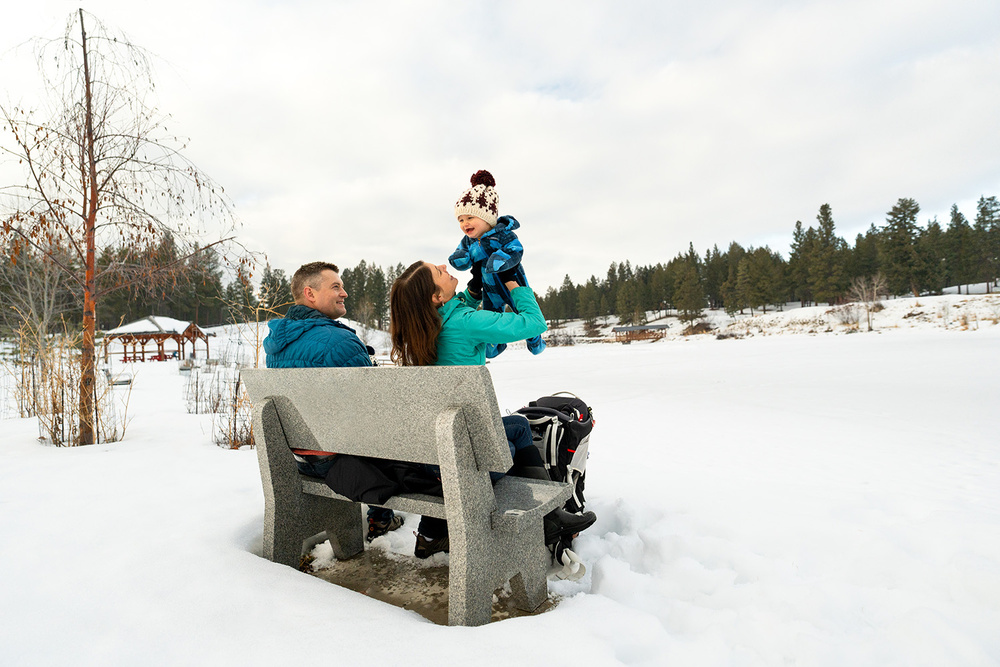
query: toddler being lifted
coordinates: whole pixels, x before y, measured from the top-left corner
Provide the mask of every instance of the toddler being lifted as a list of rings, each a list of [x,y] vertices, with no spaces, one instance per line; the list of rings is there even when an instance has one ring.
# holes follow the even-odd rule
[[[514,231],[520,227],[519,222],[511,216],[498,217],[499,201],[495,188],[495,179],[488,171],[480,170],[471,177],[471,187],[462,193],[454,209],[460,228],[465,235],[456,250],[449,258],[449,263],[457,270],[473,270],[469,286],[470,293],[481,290],[484,310],[502,313],[507,305],[514,311],[511,295],[504,283],[512,280],[523,286],[528,286],[525,274],[521,266],[523,247]],[[528,349],[534,354],[540,354],[546,345],[539,335],[526,340]],[[506,344],[487,344],[486,357],[493,358],[503,352]]]

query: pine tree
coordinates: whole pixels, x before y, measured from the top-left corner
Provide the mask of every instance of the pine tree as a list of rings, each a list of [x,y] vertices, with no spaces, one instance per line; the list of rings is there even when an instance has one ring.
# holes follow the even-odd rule
[[[283,316],[291,306],[293,301],[289,280],[282,269],[273,269],[268,262],[262,273],[260,287],[258,292],[260,307],[278,316]]]
[[[723,306],[722,286],[728,276],[726,257],[720,253],[716,244],[712,249],[706,252],[704,263],[704,287],[710,308],[719,308]]]
[[[579,316],[588,324],[594,324],[599,313],[600,307],[600,296],[596,277],[592,276],[584,286],[580,288],[578,297],[579,309]]]
[[[792,292],[795,298],[799,299],[802,306],[806,306],[814,300],[809,280],[810,268],[817,250],[818,239],[816,230],[810,227],[804,232],[801,221],[797,221],[793,233],[793,239],[788,264]]]
[[[918,278],[921,267],[916,248],[916,242],[918,231],[916,220],[920,207],[914,199],[901,198],[887,214],[887,220],[881,235],[880,258],[890,293],[898,295],[909,292],[915,296],[919,296]]]
[[[616,301],[617,312],[616,313],[621,324],[637,324],[641,322],[639,315],[639,303],[635,280],[630,280],[620,284]]]
[[[1000,274],[1000,203],[994,195],[990,197],[981,197],[977,203],[977,215],[973,225],[974,239],[976,248],[977,282],[987,282],[987,292],[992,292],[992,287]]]
[[[383,268],[370,264],[368,277],[366,281],[366,297],[372,307],[372,321],[364,323],[369,327],[373,326],[381,330],[388,329],[389,299],[389,288]]]
[[[739,287],[738,276],[739,264],[746,254],[745,249],[736,242],[732,242],[725,255],[727,270],[726,278],[722,286],[722,293],[724,308],[728,314],[733,315],[738,312],[742,313],[743,309],[748,305]]]
[[[678,279],[675,290],[675,306],[678,311],[678,316],[681,321],[690,323],[702,317],[706,299],[696,266],[693,262],[685,262]]]
[[[577,289],[567,273],[558,292],[558,298],[561,303],[562,312],[565,319],[575,319],[579,317],[579,311]]]
[[[831,207],[824,203],[820,208],[817,218],[819,224],[815,236],[815,243],[810,257],[807,262],[808,266],[807,271],[809,291],[816,302],[833,303],[843,294],[847,286],[843,266],[845,245],[844,240],[836,236]]]
[[[879,271],[880,267],[878,252],[880,233],[873,223],[865,235],[858,234],[855,241],[855,246],[848,254],[845,264],[846,277],[850,282],[855,278],[866,278],[873,275]]]
[[[565,319],[565,315],[562,302],[556,289],[550,286],[547,290],[543,302],[543,312],[548,320],[554,324],[558,324]]]
[[[946,232],[947,284],[956,285],[960,294],[961,288],[964,284],[968,294],[968,284],[973,282],[975,278],[975,253],[973,231],[966,217],[959,211],[957,204],[953,204],[950,213],[950,219],[948,228]]]
[[[919,269],[918,277],[920,290],[937,294],[941,293],[947,284],[947,247],[945,234],[936,218],[928,222],[927,226],[919,236],[917,242],[918,265]]]

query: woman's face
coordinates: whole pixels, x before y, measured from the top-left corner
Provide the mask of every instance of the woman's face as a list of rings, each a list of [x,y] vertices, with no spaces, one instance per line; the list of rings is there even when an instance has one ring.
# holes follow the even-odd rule
[[[432,274],[434,282],[437,287],[437,292],[433,298],[434,304],[438,306],[442,305],[455,296],[458,281],[447,272],[447,265],[435,265],[425,262],[424,264],[428,267]]]

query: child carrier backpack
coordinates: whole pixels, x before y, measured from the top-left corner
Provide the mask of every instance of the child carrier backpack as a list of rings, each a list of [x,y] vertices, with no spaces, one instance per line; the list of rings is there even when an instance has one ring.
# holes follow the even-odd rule
[[[594,425],[594,418],[590,407],[577,396],[569,392],[559,392],[553,395],[541,397],[516,412],[528,418],[534,442],[539,451],[552,480],[572,484],[573,494],[564,506],[567,511],[575,513],[583,511],[585,501],[584,492],[590,433]]]

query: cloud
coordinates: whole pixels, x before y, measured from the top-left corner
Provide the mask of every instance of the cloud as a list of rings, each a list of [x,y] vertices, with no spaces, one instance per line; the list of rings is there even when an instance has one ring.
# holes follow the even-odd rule
[[[497,176],[502,211],[521,220],[526,269],[535,290],[604,273],[611,260],[646,264],[669,260],[692,242],[701,253],[711,245],[787,243],[796,219],[812,225],[820,204],[831,203],[840,232],[848,238],[883,219],[898,197],[914,197],[929,217],[1000,191],[1000,136],[993,130],[1000,105],[1000,10],[993,2],[744,2],[669,3],[655,2],[405,2],[181,3],[156,8],[109,0],[86,7],[161,56],[160,102],[190,141],[189,156],[224,186],[237,205],[248,242],[269,253],[272,264],[287,271],[321,256],[348,267],[363,259],[386,265],[422,259],[443,261],[460,239],[450,208],[475,169],[488,168]],[[55,27],[72,8],[58,1],[16,8],[19,15],[0,29],[0,48]]]

